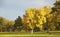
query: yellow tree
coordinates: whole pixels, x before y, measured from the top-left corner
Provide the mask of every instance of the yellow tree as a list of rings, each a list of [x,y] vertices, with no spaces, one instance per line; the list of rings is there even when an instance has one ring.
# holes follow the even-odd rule
[[[33,30],[35,26],[40,28],[41,32],[43,29],[43,24],[46,23],[46,17],[45,16],[49,14],[51,12],[51,8],[50,8],[46,6],[40,9],[36,8],[30,8],[26,10],[26,13],[23,18],[23,22],[25,26],[30,27],[30,28],[32,31],[33,34]]]
[[[51,11],[51,7],[48,7],[46,6],[40,9],[39,10],[37,17],[38,17],[38,22],[37,26],[39,27],[42,32],[43,29],[43,24],[46,23],[46,15],[50,15],[49,14],[52,10]]]
[[[37,8],[30,8],[26,10],[26,13],[23,18],[23,22],[25,26],[29,27],[32,31],[31,31],[33,34],[34,24],[35,26],[34,22],[35,20],[34,19],[35,15],[34,17],[35,13],[35,10],[36,12]]]

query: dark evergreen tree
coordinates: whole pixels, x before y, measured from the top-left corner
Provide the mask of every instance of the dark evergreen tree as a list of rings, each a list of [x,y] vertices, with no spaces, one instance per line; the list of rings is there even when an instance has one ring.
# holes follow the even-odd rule
[[[51,14],[53,14],[52,22],[53,22],[56,28],[56,30],[60,30],[60,0],[56,0],[55,4],[54,2],[54,8],[53,6]]]
[[[52,8],[52,12],[50,13],[54,13],[56,10],[56,12],[60,12],[60,0],[56,0],[55,4],[54,2],[54,7]]]
[[[20,16],[17,16],[19,17],[15,20],[14,29],[18,29],[20,31],[22,28],[22,20]]]

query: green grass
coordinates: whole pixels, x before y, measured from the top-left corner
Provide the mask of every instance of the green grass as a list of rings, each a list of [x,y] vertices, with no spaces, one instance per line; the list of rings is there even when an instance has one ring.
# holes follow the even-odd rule
[[[44,32],[35,32],[32,34],[29,32],[26,33],[26,32],[21,33],[23,32],[0,32],[0,37],[60,37],[60,32],[52,32],[48,33]]]

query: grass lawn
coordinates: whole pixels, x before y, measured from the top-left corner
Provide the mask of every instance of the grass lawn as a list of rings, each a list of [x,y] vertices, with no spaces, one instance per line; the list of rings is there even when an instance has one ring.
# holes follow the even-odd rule
[[[30,34],[32,33],[27,33],[23,32],[25,33],[17,32],[0,32],[0,37],[60,37],[60,33],[58,32],[50,32],[52,33],[41,32]]]

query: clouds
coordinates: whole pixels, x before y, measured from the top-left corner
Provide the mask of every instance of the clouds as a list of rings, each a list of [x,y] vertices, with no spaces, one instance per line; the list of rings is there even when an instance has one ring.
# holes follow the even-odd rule
[[[13,7],[18,7],[22,6],[23,8],[23,6],[32,7],[39,7],[37,6],[41,7],[39,6],[51,5],[53,4],[55,0],[5,0],[4,2],[3,0],[4,6],[10,7],[8,6]]]
[[[29,8],[37,7],[38,8],[45,6],[49,6],[54,5],[52,4],[56,1],[54,0],[2,0],[3,2],[2,3],[2,7],[0,7],[0,16],[4,16],[6,18],[11,19],[15,19],[18,15],[22,17],[25,12],[26,9]]]

